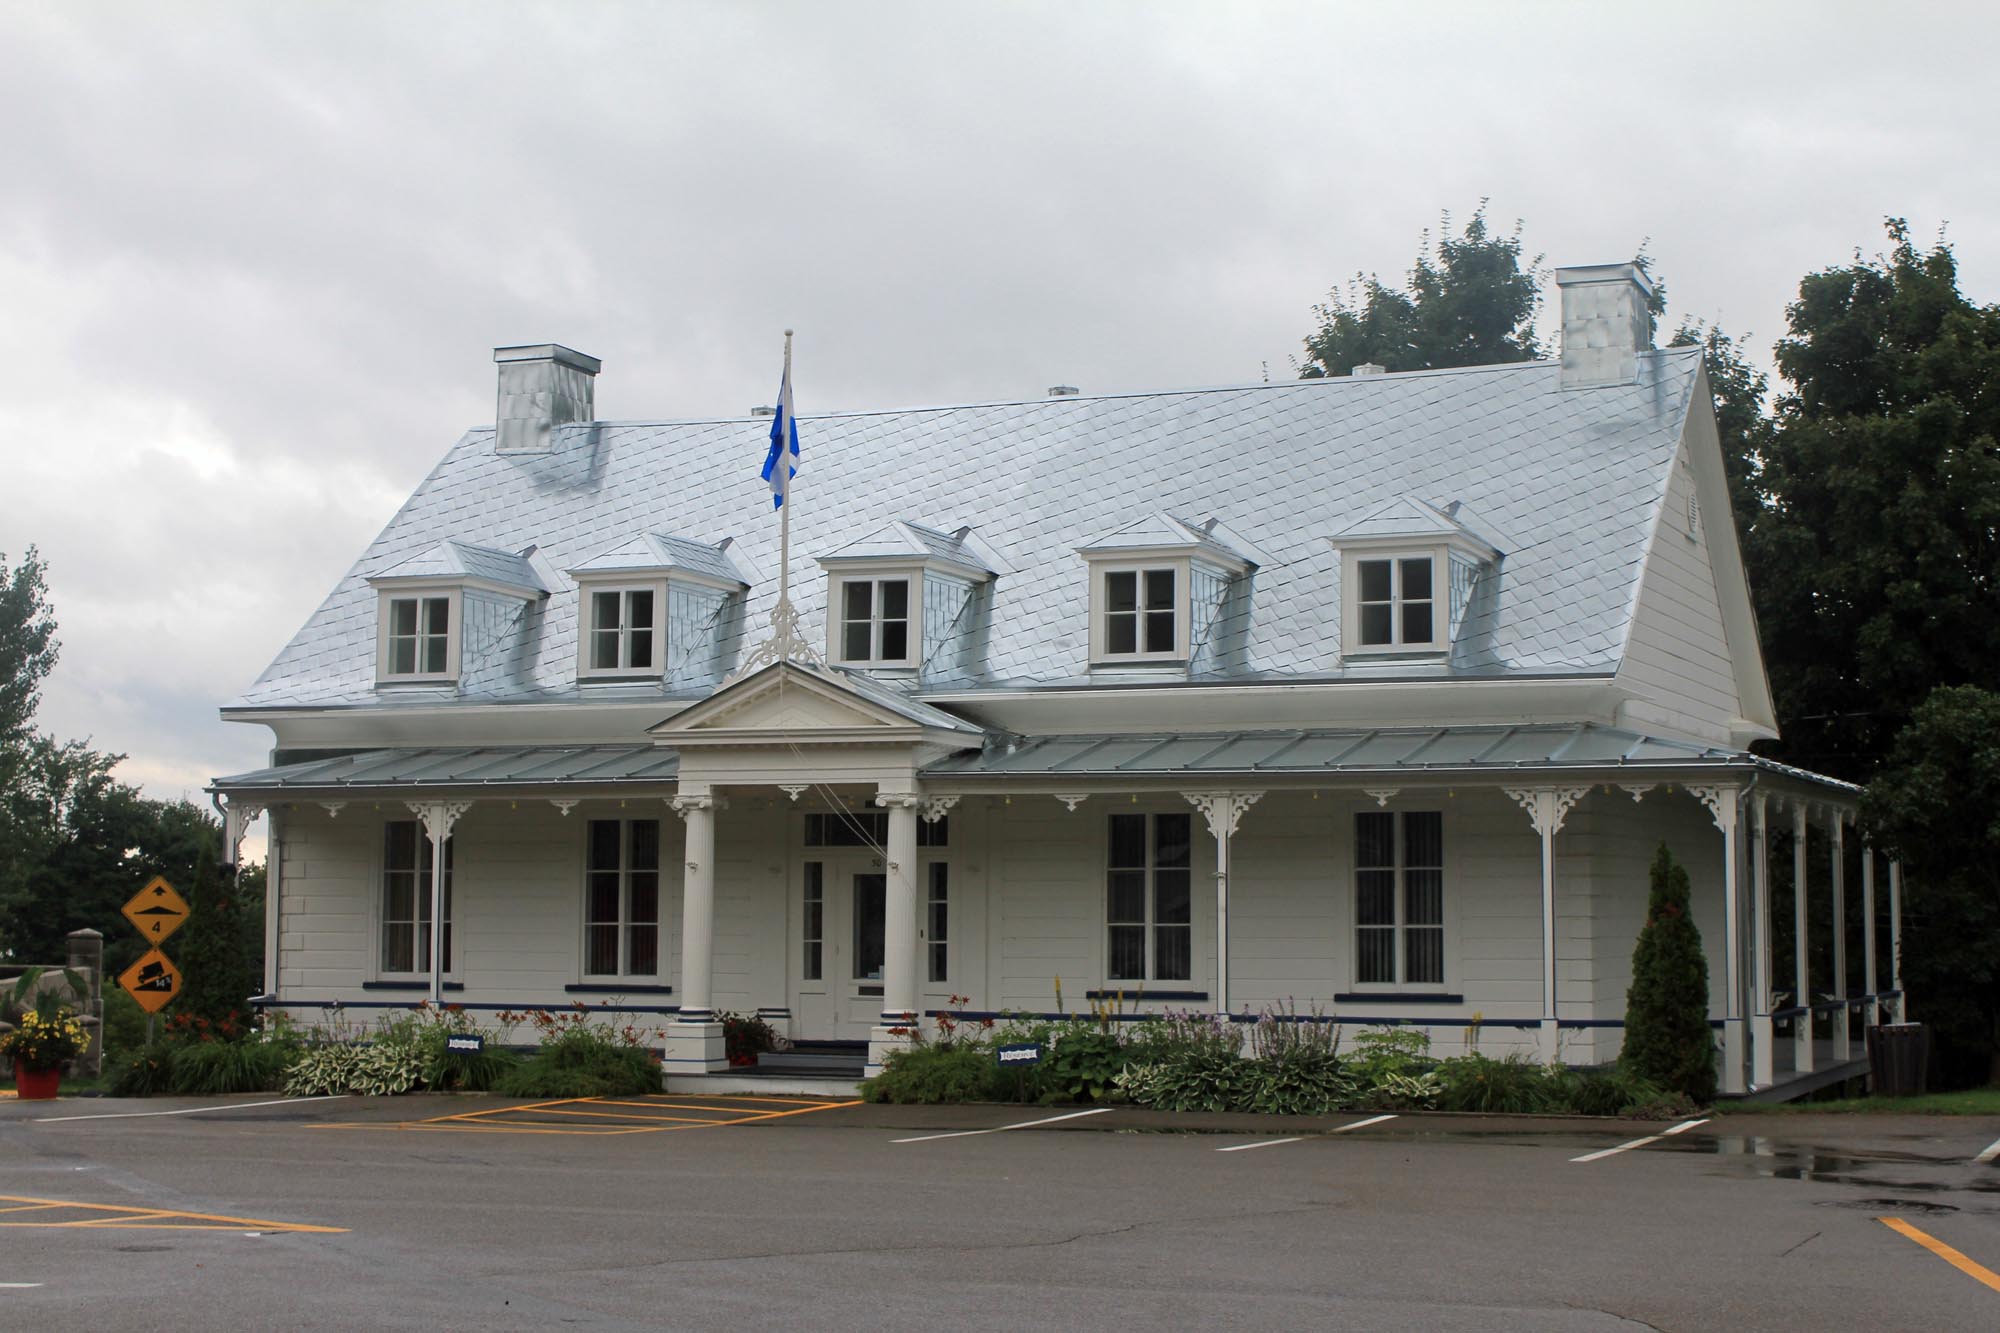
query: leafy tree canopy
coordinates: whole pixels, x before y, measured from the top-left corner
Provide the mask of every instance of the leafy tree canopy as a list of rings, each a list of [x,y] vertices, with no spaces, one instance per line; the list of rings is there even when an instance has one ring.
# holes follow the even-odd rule
[[[55,621],[46,597],[45,566],[32,546],[19,563],[10,570],[5,553],[0,552],[0,750],[14,755],[25,741],[39,701],[39,686],[55,666],[58,654]]]

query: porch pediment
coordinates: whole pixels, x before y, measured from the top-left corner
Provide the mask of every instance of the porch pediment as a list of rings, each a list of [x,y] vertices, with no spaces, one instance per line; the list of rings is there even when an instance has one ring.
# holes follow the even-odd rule
[[[748,745],[911,744],[937,741],[947,734],[959,745],[981,734],[977,727],[927,705],[895,696],[894,692],[844,673],[780,662],[731,684],[648,730],[657,743],[683,749],[704,746]]]

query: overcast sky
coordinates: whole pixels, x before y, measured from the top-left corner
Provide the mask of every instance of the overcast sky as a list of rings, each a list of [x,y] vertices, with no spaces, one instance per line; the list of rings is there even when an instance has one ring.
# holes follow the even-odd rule
[[[1673,4],[935,4],[97,3],[0,0],[0,552],[46,557],[64,650],[40,723],[129,756],[121,774],[166,798],[264,761],[268,732],[217,721],[216,708],[254,679],[462,430],[492,420],[495,345],[556,340],[603,358],[597,409],[608,420],[737,414],[772,397],[784,327],[796,327],[801,412],[1031,396],[1058,382],[1103,392],[1289,377],[1315,302],[1359,269],[1400,277],[1423,229],[1490,196],[1490,214],[1555,264],[1622,260],[1646,239],[1677,316],[1716,319],[1766,352],[1801,274],[1880,248],[1884,214],[1906,215],[1921,240],[1947,225],[1973,296],[2000,300],[2000,183],[1991,144],[2000,24],[1991,5]]]

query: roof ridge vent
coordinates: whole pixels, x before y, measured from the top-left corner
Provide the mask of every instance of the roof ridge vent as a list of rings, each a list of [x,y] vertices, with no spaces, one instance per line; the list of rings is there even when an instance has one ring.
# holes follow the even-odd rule
[[[1050,386],[1047,392],[1048,397],[1053,398],[1080,396],[1080,390],[1077,386],[1063,385]]]
[[[1370,362],[1367,362],[1351,367],[1350,376],[1358,378],[1379,376],[1387,373],[1387,368],[1381,364]]]

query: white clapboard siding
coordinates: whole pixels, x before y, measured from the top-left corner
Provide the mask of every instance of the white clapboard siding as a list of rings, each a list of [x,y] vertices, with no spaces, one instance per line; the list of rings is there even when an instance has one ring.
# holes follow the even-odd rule
[[[1730,515],[1703,513],[1691,537],[1688,523],[1689,505],[1696,491],[1692,471],[1678,463],[1672,470],[1662,515],[1648,555],[1619,678],[1649,705],[1648,716],[1704,738],[1728,742],[1731,722],[1743,714],[1709,550],[1709,523],[1729,523]]]

